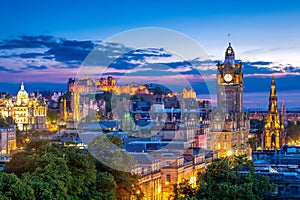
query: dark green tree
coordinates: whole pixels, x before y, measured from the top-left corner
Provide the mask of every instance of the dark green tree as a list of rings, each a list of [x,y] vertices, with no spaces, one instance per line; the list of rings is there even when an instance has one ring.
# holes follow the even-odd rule
[[[64,198],[69,198],[74,199],[86,196],[89,194],[90,190],[96,181],[96,172],[94,160],[88,152],[84,152],[74,147],[64,147],[60,145],[55,145],[45,141],[35,141],[28,144],[25,151],[15,154],[12,158],[10,162],[6,164],[6,172],[10,173],[14,173],[21,178],[24,177],[24,179],[27,183],[31,182],[36,195],[42,193],[46,195],[61,199],[57,197],[52,193],[56,191],[62,193],[59,195],[65,194]],[[46,191],[40,191],[45,187],[49,189]],[[46,186],[51,182],[51,187]]]
[[[55,122],[56,122],[58,118],[58,113],[54,110],[48,109],[47,112],[47,116],[46,114],[47,118],[47,121],[52,122],[50,123]]]
[[[23,147],[26,145],[26,141],[27,135],[26,133],[17,129],[16,132],[16,144],[18,148]]]
[[[292,123],[290,123],[286,128],[286,142],[292,142],[300,139],[300,126]]]
[[[190,197],[194,197],[195,195],[196,189],[192,187],[192,186],[189,182],[188,180],[183,180],[181,183],[177,184],[174,185],[174,198],[175,200],[178,199],[188,199]]]
[[[69,189],[72,183],[73,184],[72,180],[71,173],[68,168],[66,161],[62,158],[58,158],[52,157],[52,160],[43,168],[39,167],[35,169],[34,173],[26,173],[23,175],[23,179],[26,184],[27,185],[34,189],[35,198],[38,200],[55,199],[73,199],[77,196],[73,196],[69,193]]]
[[[116,135],[108,135],[106,136],[110,141],[111,142],[117,146],[117,147],[122,148],[123,146],[122,140]]]
[[[96,189],[102,199],[114,199],[116,198],[117,186],[116,182],[114,178],[110,173],[106,172],[97,172],[96,185]]]
[[[194,192],[191,188],[191,186],[187,186],[187,183],[181,185],[177,185],[174,191],[176,199],[200,199],[215,200],[220,199],[224,200],[237,199],[242,199],[257,200],[264,199],[266,194],[271,194],[274,190],[274,185],[270,183],[268,177],[255,174],[253,164],[244,156],[238,156],[234,155],[229,157],[215,159],[207,168],[204,172],[199,174],[198,177],[197,187]]]
[[[27,200],[35,200],[34,192],[32,188],[26,184],[24,183],[16,176],[14,174],[0,173],[0,199],[7,200],[20,200],[18,199]]]
[[[116,187],[115,191],[117,191],[115,194],[116,199],[130,199],[131,195],[135,194],[134,189],[135,188],[139,188],[138,183],[138,178],[140,178],[136,175],[134,175],[129,172],[116,169],[116,168],[109,167],[104,163],[108,164],[110,163],[105,163],[109,160],[102,160],[96,157],[101,155],[99,154],[98,153],[95,157],[95,163],[97,171],[98,172],[108,173],[112,175],[114,178],[115,183],[116,181]],[[114,160],[118,161],[117,157],[120,156],[124,156],[124,154],[120,154],[122,155],[117,155],[113,156],[112,160]],[[123,170],[126,170],[127,166],[126,167],[121,164],[123,168]],[[142,191],[139,195],[140,196],[142,195]],[[96,147],[92,147],[93,150]],[[121,160],[120,164],[121,163],[122,163],[122,158]],[[130,162],[126,163],[129,165]],[[94,141],[95,142],[98,140]]]
[[[110,141],[106,136],[101,135],[97,137],[89,144],[88,148],[91,153],[96,159],[100,161],[104,164],[116,170],[130,172],[132,168],[132,167],[136,165],[136,161],[125,151],[121,149]]]
[[[129,199],[132,193],[132,188],[138,188],[137,179],[139,177],[133,175],[129,172],[120,171],[106,166],[96,159],[88,152],[83,151],[74,147],[65,147],[60,145],[52,144],[45,140],[31,141],[24,151],[14,154],[10,162],[6,164],[5,173],[13,173],[18,176],[21,181],[30,188],[32,188],[33,199],[77,199],[86,200],[91,199],[100,200]],[[120,161],[128,164],[131,158],[120,149],[113,144],[105,137],[117,150],[116,157],[111,157],[116,167]]]

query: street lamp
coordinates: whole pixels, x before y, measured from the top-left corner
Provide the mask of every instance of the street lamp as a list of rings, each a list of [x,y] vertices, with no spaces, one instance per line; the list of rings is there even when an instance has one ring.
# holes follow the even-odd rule
[[[230,150],[227,151],[227,156],[229,157],[233,155],[233,152]]]

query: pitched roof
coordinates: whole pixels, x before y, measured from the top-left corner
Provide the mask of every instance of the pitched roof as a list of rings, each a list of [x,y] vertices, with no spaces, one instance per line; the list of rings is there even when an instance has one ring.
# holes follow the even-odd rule
[[[161,159],[159,159],[154,157],[148,153],[136,153],[130,152],[129,154],[133,156],[136,161],[138,161],[139,164],[150,164],[155,162],[159,160]]]

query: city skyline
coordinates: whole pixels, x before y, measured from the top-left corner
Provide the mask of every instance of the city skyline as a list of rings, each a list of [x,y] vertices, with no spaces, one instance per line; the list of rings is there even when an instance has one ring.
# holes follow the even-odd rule
[[[49,1],[31,0],[11,0],[2,2],[0,12],[0,176],[2,188],[0,196],[7,199],[121,199],[140,200],[204,199],[300,199],[300,40],[299,36],[300,0],[253,1],[193,0],[188,1],[170,0],[159,1],[117,0],[53,0]]]
[[[162,2],[158,5],[154,4],[141,5],[134,1],[126,2],[93,2],[93,4],[87,4],[76,2],[70,7],[68,1],[60,2],[47,2],[42,5],[34,1],[26,3],[19,1],[5,2],[1,15],[3,30],[0,34],[1,41],[0,52],[0,74],[2,78],[0,87],[0,91],[8,91],[15,94],[18,90],[20,83],[24,82],[29,91],[36,91],[44,89],[59,90],[65,90],[68,78],[75,77],[79,67],[86,56],[101,40],[105,40],[113,35],[130,29],[153,26],[171,29],[181,32],[196,41],[207,53],[213,62],[223,61],[224,57],[224,51],[230,40],[236,53],[236,58],[242,60],[244,64],[245,84],[244,102],[246,107],[259,107],[266,108],[271,76],[274,72],[276,80],[279,102],[286,102],[288,107],[299,107],[298,100],[299,87],[296,83],[300,81],[299,74],[299,61],[296,55],[300,53],[298,34],[300,30],[295,24],[299,14],[296,0],[285,3],[277,0],[271,3],[255,1],[251,4],[236,1],[229,4],[219,1],[213,2],[192,2],[188,5],[176,2],[172,4],[168,1]],[[192,80],[192,84],[200,98],[208,94],[202,88],[198,89],[197,80]],[[190,76],[194,75],[193,69],[186,68],[182,69],[183,65],[178,62],[175,68]],[[173,63],[178,60],[167,60],[164,56],[160,56],[160,61]],[[108,46],[105,50],[116,50],[117,47]],[[156,8],[156,16],[150,13]],[[14,13],[11,17],[7,18],[9,12]],[[14,3],[18,3],[19,7],[14,7]],[[180,13],[172,12],[181,9]],[[153,55],[147,56],[150,61]],[[119,14],[113,16],[112,11]],[[210,81],[215,81],[212,75]],[[127,61],[132,64],[132,59]],[[139,59],[133,59],[136,63]],[[126,65],[123,71],[128,69]],[[57,19],[63,16],[62,20]],[[132,72],[128,71],[127,75]]]

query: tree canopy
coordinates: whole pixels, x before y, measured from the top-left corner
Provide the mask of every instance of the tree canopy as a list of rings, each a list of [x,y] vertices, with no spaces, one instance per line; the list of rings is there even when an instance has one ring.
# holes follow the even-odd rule
[[[194,188],[186,181],[174,186],[175,199],[198,199],[215,200],[220,199],[224,200],[237,199],[244,199],[255,200],[264,199],[265,194],[270,194],[274,191],[274,186],[270,183],[267,176],[262,176],[254,174],[254,168],[252,163],[243,156],[238,156],[234,155],[229,157],[215,159],[207,168],[204,173],[199,173],[198,176],[197,186],[198,187]]]
[[[250,126],[252,130],[256,130],[255,129],[257,130],[253,133],[255,133],[255,137],[251,138],[248,139],[248,143],[249,143],[252,150],[256,150],[256,143],[260,145],[257,146],[260,146],[261,142],[262,135],[264,127],[264,122],[263,120],[255,119],[251,119],[250,122]]]
[[[58,113],[54,110],[48,109],[47,112],[47,121],[51,122],[49,123],[56,122],[58,119]]]
[[[286,141],[288,142],[292,142],[300,139],[300,126],[296,124],[290,123],[286,128]]]
[[[0,176],[0,180],[10,180],[8,181],[1,181],[0,186],[0,199],[27,199],[20,196],[26,193],[29,199],[80,199],[121,199],[119,193],[123,196],[131,196],[130,188],[138,183],[136,177],[128,173],[119,172],[116,170],[108,168],[92,156],[89,152],[81,150],[75,147],[67,147],[60,145],[52,144],[48,141],[42,140],[29,142],[24,151],[14,154],[11,160],[5,165],[5,171]],[[11,187],[17,187],[16,191],[12,191]]]
[[[13,174],[1,173],[0,174],[0,199],[9,200],[7,199],[17,200],[21,199],[24,200],[35,200],[35,198],[33,189],[24,183]]]

